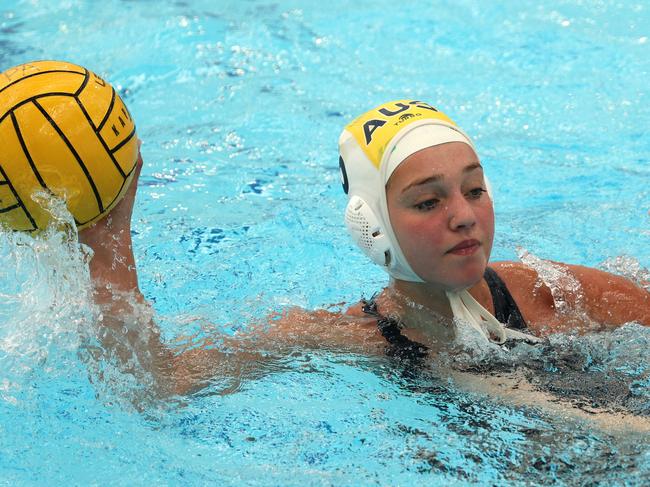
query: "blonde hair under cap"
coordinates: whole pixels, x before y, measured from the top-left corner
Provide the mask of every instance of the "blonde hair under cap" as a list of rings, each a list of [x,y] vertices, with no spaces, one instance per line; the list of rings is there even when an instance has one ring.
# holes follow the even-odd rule
[[[339,161],[344,191],[349,199],[345,214],[346,227],[356,243],[363,252],[395,278],[415,282],[424,282],[413,270],[402,252],[389,219],[385,187],[391,175],[404,160],[414,153],[426,148],[452,142],[466,143],[476,152],[470,137],[446,115],[430,105],[420,101],[404,99],[385,103],[361,115],[346,126],[339,138]],[[507,330],[465,290],[446,292],[455,318],[468,322],[485,337],[498,343],[503,343],[516,330]],[[488,195],[492,198],[491,190],[488,184]]]

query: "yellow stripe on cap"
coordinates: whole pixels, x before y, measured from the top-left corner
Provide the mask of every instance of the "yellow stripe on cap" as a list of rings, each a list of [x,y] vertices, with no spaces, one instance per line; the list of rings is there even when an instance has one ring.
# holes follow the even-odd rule
[[[345,129],[351,133],[370,161],[378,169],[387,146],[396,134],[405,127],[414,122],[430,119],[449,124],[455,127],[456,125],[450,118],[430,105],[420,101],[407,99],[394,101],[383,104],[365,113],[348,124]]]

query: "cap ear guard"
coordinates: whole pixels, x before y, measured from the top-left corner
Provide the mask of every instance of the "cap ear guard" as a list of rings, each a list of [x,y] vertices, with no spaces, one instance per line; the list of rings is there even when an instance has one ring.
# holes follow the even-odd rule
[[[355,195],[351,195],[345,211],[345,223],[348,230],[354,241],[371,260],[378,265],[386,267],[390,266],[392,258],[392,248],[391,243],[382,226],[381,221],[364,199]]]

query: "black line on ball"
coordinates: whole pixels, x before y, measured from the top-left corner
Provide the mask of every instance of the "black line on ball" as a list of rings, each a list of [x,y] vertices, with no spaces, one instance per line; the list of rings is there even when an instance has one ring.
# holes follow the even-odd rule
[[[115,196],[107,206],[106,204],[106,208],[111,208],[111,204],[112,206],[122,191],[126,182],[129,177],[137,167],[137,164],[134,164],[130,171],[127,173],[122,181],[121,185]],[[75,218],[75,222],[79,225],[83,225],[86,224],[91,221],[97,217],[94,217],[84,222],[78,222]],[[132,182],[132,184],[136,184],[134,183]]]
[[[74,95],[74,99],[81,110],[83,114],[93,131],[97,132],[97,128],[95,126],[93,121],[78,97],[78,95]]]
[[[77,161],[82,170],[86,176],[95,196],[100,213],[104,212],[104,208],[98,190],[87,168],[84,164],[81,158],[63,132],[49,115],[38,102],[37,100],[34,100],[34,104],[41,112],[62,139]]]
[[[108,146],[101,136],[98,134],[98,139],[101,143],[105,150],[107,154],[108,155],[123,178],[127,177],[127,173],[125,173]]]
[[[86,87],[89,80],[90,75],[88,70],[84,68],[85,73],[83,82],[79,89],[74,93],[75,98],[79,96],[80,94],[84,89]]]
[[[2,176],[6,181],[10,189],[16,200],[22,209],[32,225],[33,228],[29,231],[33,231],[39,229],[35,221],[29,212],[16,191],[10,181],[7,175],[0,165],[0,172]]]
[[[109,106],[109,107],[106,113],[101,122],[97,128],[97,132],[101,131],[104,125],[107,121],[109,117],[113,107],[115,100],[116,93],[114,88],[112,87],[111,86],[112,90],[111,100]]]
[[[16,110],[22,106],[26,104],[31,103],[38,99],[42,97],[53,96],[73,96],[69,93],[61,92],[51,92],[49,93],[39,94],[23,100],[12,107],[5,112],[0,118],[0,123],[2,123],[6,117],[10,116],[10,113]]]
[[[108,155],[123,179],[127,176],[117,160],[102,137],[98,129],[95,129],[95,133],[97,136],[97,138]],[[80,100],[75,98],[81,107],[82,107],[83,113],[90,122],[90,116],[86,112],[86,111],[81,104]]]
[[[108,156],[109,156],[111,160],[122,177],[126,177],[126,175],[107,145],[95,127],[93,122],[82,103],[78,97],[74,97],[84,116],[97,135],[97,139],[99,140]]]
[[[32,77],[53,73],[72,73],[80,75],[83,75],[83,73],[77,71],[65,70],[50,70],[46,71],[42,71],[29,75],[23,77],[5,86],[4,88],[0,89],[0,93],[6,89],[14,85]]]
[[[116,152],[129,142],[136,132],[135,125],[133,129],[131,132],[125,139],[112,149],[110,151],[112,154]]]
[[[21,205],[17,203],[13,205],[8,207],[2,208],[0,208],[0,213],[5,213],[21,207]]]
[[[34,174],[41,185],[44,189],[48,190],[48,188],[36,166],[27,147],[14,112],[11,112],[11,117],[15,132],[18,138],[24,154],[27,159],[30,166]]]

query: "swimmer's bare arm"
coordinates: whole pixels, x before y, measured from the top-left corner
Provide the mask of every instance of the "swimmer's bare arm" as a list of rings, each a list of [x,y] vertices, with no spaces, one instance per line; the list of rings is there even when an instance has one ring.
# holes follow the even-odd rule
[[[136,265],[132,249],[131,226],[131,219],[137,188],[137,183],[143,164],[142,156],[139,152],[132,183],[122,199],[107,216],[100,220],[91,227],[79,231],[79,242],[87,245],[93,250],[94,255],[90,262],[89,268],[92,280],[95,284],[97,297],[101,302],[110,301],[113,295],[113,291],[133,293],[137,296],[138,300],[143,300],[138,287],[138,281]]]
[[[556,332],[581,331],[586,332],[613,328],[629,322],[634,322],[650,326],[650,293],[638,285],[626,278],[583,266],[551,263],[563,271],[568,279],[549,284],[555,287],[553,291],[543,281],[536,270],[522,263],[514,262],[498,262],[491,265],[505,281],[531,330],[540,335],[546,335]]]
[[[94,299],[101,312],[100,330],[102,343],[105,348],[118,355],[122,364],[129,364],[135,359],[144,368],[152,372],[156,376],[169,375],[173,366],[174,354],[162,344],[157,327],[147,315],[148,307],[144,298],[139,289],[136,265],[132,249],[131,228],[131,217],[137,189],[137,183],[143,164],[142,158],[139,154],[132,183],[126,194],[110,213],[91,227],[79,231],[79,242],[88,246],[94,251],[89,264],[89,269],[94,289]]]
[[[650,292],[626,278],[595,269],[577,265],[566,265],[567,270],[580,282],[580,289],[576,294],[577,306],[581,305],[589,317],[594,321],[601,324],[606,328],[615,327],[629,322],[633,322],[650,326]]]
[[[175,393],[182,394],[201,389],[212,377],[255,377],[263,374],[266,369],[272,370],[276,368],[277,360],[290,355],[294,352],[309,349],[377,355],[382,354],[386,343],[377,330],[376,321],[365,317],[357,317],[324,310],[310,311],[294,308],[278,316],[272,317],[267,324],[249,326],[247,331],[234,337],[214,337],[203,342],[200,347],[195,347],[175,355],[173,368]]]
[[[241,376],[251,372],[269,356],[263,351],[285,352],[292,347],[323,348],[363,352],[380,350],[383,340],[377,331],[374,320],[358,316],[353,312],[346,314],[324,311],[309,312],[295,308],[271,318],[269,324],[252,328],[244,337],[217,337],[185,350],[171,348],[163,343],[148,306],[138,286],[138,278],[131,237],[131,218],[142,161],[139,156],[133,181],[125,196],[110,214],[92,227],[79,232],[79,241],[93,248],[94,254],[89,266],[95,290],[94,297],[102,311],[103,345],[119,355],[123,363],[128,363],[135,357],[141,366],[152,372],[157,379],[161,393],[185,393],[202,387],[213,376]]]

